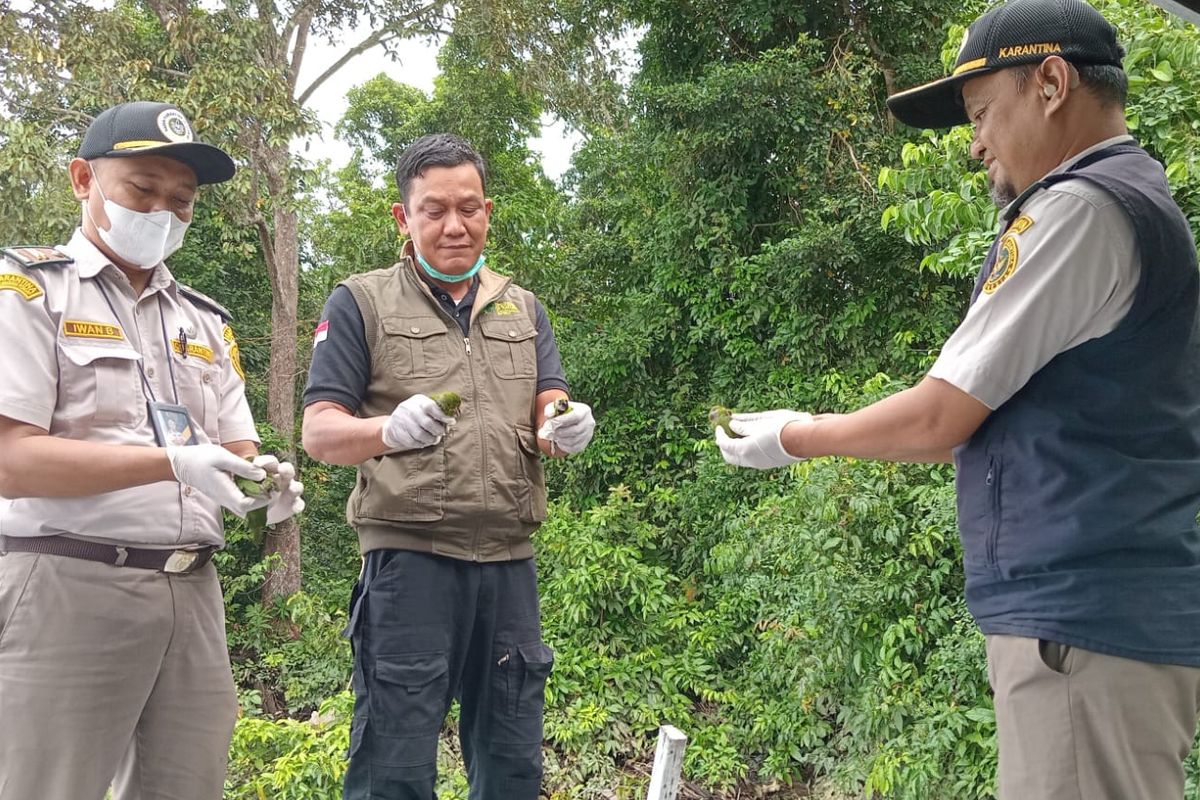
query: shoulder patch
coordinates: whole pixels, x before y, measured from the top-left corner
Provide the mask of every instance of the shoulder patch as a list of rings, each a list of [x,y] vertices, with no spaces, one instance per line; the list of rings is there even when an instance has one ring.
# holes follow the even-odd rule
[[[1023,233],[1034,225],[1035,221],[1028,215],[1022,214],[1015,220],[1009,228],[1007,232],[1015,235]]]
[[[73,259],[53,247],[35,246],[18,246],[4,249],[0,252],[24,268],[39,268],[60,267],[73,263]]]
[[[230,360],[234,369],[241,379],[245,382],[245,375],[240,358],[240,350],[233,331],[230,325],[224,324],[222,332],[223,339],[226,345]]]
[[[232,318],[232,314],[223,306],[216,301],[204,294],[190,287],[183,284],[178,284],[180,293],[195,305],[211,311],[219,315],[224,322],[228,323]]]
[[[0,274],[0,291],[7,290],[14,291],[22,295],[26,301],[31,301],[44,294],[43,289],[34,281],[24,275],[13,273]]]
[[[996,259],[983,287],[983,292],[989,295],[995,292],[1017,270],[1019,253],[1017,241],[1013,233],[1007,233],[1002,237]]]

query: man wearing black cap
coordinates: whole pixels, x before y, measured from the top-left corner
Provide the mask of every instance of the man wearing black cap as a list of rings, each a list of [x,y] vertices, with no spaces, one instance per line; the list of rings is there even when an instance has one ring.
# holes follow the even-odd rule
[[[985,634],[1000,748],[999,787],[1003,800],[1050,798],[1181,798],[1184,759],[1192,747],[1200,695],[1200,341],[1196,248],[1188,223],[1171,197],[1163,169],[1128,134],[1123,116],[1127,84],[1114,29],[1082,0],[1012,0],[971,24],[950,77],[890,97],[888,106],[901,121],[921,128],[974,124],[973,156],[983,162],[1002,216],[1001,230],[979,274],[968,315],[920,384],[852,414],[812,416],[787,410],[733,416],[738,439],[715,433],[725,459],[732,464],[766,469],[825,454],[917,462],[954,459],[968,604]]]
[[[94,119],[69,170],[74,193],[82,204],[81,226],[63,247],[6,248],[0,261],[0,411],[0,781],[0,800],[100,800],[112,782],[116,800],[153,797],[216,800],[222,796],[228,745],[238,709],[224,632],[222,595],[210,555],[223,544],[221,507],[242,515],[266,504],[268,523],[277,523],[304,508],[292,465],[256,453],[258,440],[247,403],[237,348],[224,308],[176,282],[162,261],[179,247],[191,218],[198,186],[230,179],[235,165],[222,150],[195,140],[190,123],[177,106],[137,101],[112,107]],[[233,482],[232,474],[274,481],[270,499],[247,498]]]

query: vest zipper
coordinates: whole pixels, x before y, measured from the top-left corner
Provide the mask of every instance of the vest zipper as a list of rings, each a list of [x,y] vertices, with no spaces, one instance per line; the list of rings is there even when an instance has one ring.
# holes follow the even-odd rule
[[[487,479],[488,471],[486,439],[484,428],[484,422],[480,409],[480,403],[476,401],[471,404],[474,408],[477,420],[477,428],[479,439],[481,466],[480,472],[483,510],[485,519],[489,508]],[[468,373],[470,378],[472,390],[472,396],[477,399],[479,395],[471,354],[470,336],[465,336],[463,340],[468,363]],[[472,545],[472,556],[474,561],[479,561],[478,547],[481,529],[477,526]]]

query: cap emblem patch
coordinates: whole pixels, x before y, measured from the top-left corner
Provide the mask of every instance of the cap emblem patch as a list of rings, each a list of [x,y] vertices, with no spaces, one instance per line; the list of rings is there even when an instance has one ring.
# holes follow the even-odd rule
[[[178,109],[167,109],[158,114],[157,121],[158,128],[167,139],[172,142],[190,142],[194,140],[191,128],[185,116]]]

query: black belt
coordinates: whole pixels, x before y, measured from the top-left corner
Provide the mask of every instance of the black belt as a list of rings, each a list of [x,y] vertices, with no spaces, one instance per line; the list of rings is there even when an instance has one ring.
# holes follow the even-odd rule
[[[111,565],[155,570],[170,574],[187,574],[199,569],[209,562],[213,554],[218,548],[214,546],[185,550],[174,550],[122,547],[102,544],[60,536],[14,537],[0,535],[0,553],[11,552],[23,552],[54,555],[93,561]]]

